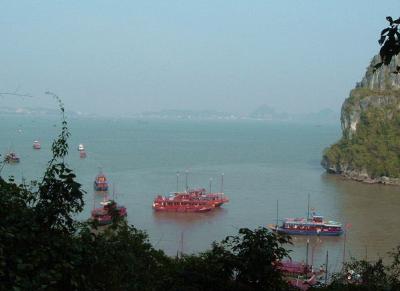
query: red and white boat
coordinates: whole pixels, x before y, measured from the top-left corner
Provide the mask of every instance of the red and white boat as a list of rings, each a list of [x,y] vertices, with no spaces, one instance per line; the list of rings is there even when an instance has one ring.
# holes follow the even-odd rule
[[[154,210],[158,211],[173,212],[206,212],[211,210],[215,207],[213,202],[209,200],[206,200],[194,197],[188,193],[185,192],[181,193],[175,193],[168,196],[164,196],[158,195],[155,199],[152,206]]]
[[[105,200],[99,203],[103,206],[101,207],[92,209],[91,216],[92,219],[97,221],[100,225],[104,225],[109,224],[112,222],[113,217],[113,213],[115,210],[115,215],[117,215],[120,217],[125,217],[127,216],[127,212],[126,207],[119,205],[113,200],[112,200],[105,198]]]
[[[33,149],[41,149],[41,145],[39,141],[35,140],[33,143]]]

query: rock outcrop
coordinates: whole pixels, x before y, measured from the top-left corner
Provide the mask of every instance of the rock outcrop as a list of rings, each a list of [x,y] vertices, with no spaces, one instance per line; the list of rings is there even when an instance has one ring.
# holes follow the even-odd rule
[[[341,113],[341,123],[343,135],[340,141],[325,150],[321,164],[330,173],[339,174],[351,179],[371,183],[400,184],[400,74],[394,74],[400,64],[400,54],[392,58],[389,66],[382,66],[374,72],[374,67],[379,61],[379,56],[374,57],[363,78],[350,93],[349,97],[343,102]]]

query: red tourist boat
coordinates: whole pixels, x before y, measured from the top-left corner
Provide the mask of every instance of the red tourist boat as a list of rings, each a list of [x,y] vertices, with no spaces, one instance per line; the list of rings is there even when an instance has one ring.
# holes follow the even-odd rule
[[[106,176],[102,173],[100,172],[96,177],[94,183],[94,190],[97,191],[107,191],[108,189],[108,182]]]
[[[188,193],[184,192],[185,193],[175,193],[168,196],[164,196],[158,195],[155,199],[152,206],[154,210],[158,211],[175,212],[206,212],[211,210],[215,207],[213,202],[209,200],[200,199],[195,197]]]
[[[223,173],[221,179],[221,191],[218,193],[211,193],[211,183],[212,179],[210,179],[210,190],[207,194],[206,188],[189,189],[188,184],[188,173],[186,170],[186,191],[182,192],[177,191],[173,193],[168,196],[164,196],[158,195],[155,199],[153,203],[153,208],[157,211],[182,212],[204,212],[209,211],[217,207],[219,207],[225,203],[229,202],[229,199],[224,195],[223,190]],[[179,183],[179,173],[177,173],[177,190]]]
[[[229,202],[229,201],[228,197],[223,194],[225,193],[207,193],[205,188],[200,188],[196,189],[191,189],[186,192],[194,198],[198,199],[211,201],[214,205],[214,207],[219,207],[225,203]]]
[[[308,265],[303,262],[297,262],[289,260],[287,261],[282,261],[277,263],[277,268],[282,274],[286,281],[292,286],[297,288],[301,290],[307,290],[311,287],[317,284],[318,282],[317,278],[325,273],[323,269],[321,269],[314,271],[312,266]]]
[[[33,149],[41,149],[41,145],[39,141],[35,140],[33,143]]]
[[[120,217],[125,217],[127,216],[127,212],[126,207],[119,205],[113,200],[107,199],[105,197],[105,200],[99,203],[103,206],[98,208],[94,208],[91,213],[91,218],[96,221],[101,225],[111,224],[113,216],[113,211],[116,211],[116,215]]]

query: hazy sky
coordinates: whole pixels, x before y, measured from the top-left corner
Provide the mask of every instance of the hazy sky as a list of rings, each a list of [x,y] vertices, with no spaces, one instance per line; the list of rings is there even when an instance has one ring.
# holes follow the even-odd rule
[[[19,93],[30,93],[36,97],[13,100],[9,97],[0,97],[0,106],[23,105],[49,107],[56,107],[54,101],[42,93],[49,89],[62,97],[67,108],[71,110],[112,115],[164,109],[206,109],[244,113],[249,112],[266,103],[279,111],[306,112],[327,108],[338,110],[347,94],[361,78],[372,56],[379,51],[378,41],[380,30],[387,25],[386,15],[400,17],[400,1],[336,0],[295,0],[289,1],[225,0],[103,1],[0,1],[0,91],[14,91],[17,87]]]

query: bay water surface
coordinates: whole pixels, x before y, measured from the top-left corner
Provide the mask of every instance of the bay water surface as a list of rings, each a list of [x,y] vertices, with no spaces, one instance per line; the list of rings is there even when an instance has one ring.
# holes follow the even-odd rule
[[[172,256],[179,252],[190,253],[208,250],[213,241],[219,241],[230,235],[235,235],[241,227],[255,228],[276,222],[278,200],[279,204],[278,219],[289,217],[303,217],[307,215],[307,196],[310,195],[310,206],[328,219],[337,220],[349,226],[346,237],[345,259],[352,257],[374,259],[380,257],[387,258],[387,252],[400,243],[400,188],[395,186],[367,185],[326,174],[320,164],[322,153],[325,148],[341,137],[340,125],[312,124],[276,123],[261,121],[186,121],[118,119],[102,118],[75,118],[68,121],[71,136],[69,142],[70,150],[67,162],[76,174],[85,191],[85,210],[76,217],[83,220],[88,218],[93,205],[102,199],[101,195],[93,192],[93,180],[101,168],[111,183],[109,195],[114,195],[118,203],[125,205],[128,210],[128,221],[136,227],[146,231],[152,244]],[[51,143],[60,131],[60,117],[7,116],[3,114],[0,118],[0,150],[2,154],[13,149],[21,158],[21,163],[14,165],[6,165],[1,174],[4,178],[13,175],[17,179],[40,179],[51,156]],[[188,183],[191,188],[199,187],[219,191],[221,187],[221,174],[224,174],[224,191],[231,201],[219,209],[206,213],[161,213],[152,211],[152,201],[157,194],[165,194],[185,188],[185,171],[188,171]],[[329,269],[338,270],[343,261],[344,237],[310,237],[310,260],[317,264],[324,264],[326,251],[329,250]],[[307,237],[293,237],[292,257],[297,260],[305,260]],[[77,147],[80,142],[86,146],[87,159],[80,159]],[[32,146],[33,140],[40,140],[42,150],[34,150]]]

